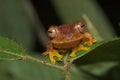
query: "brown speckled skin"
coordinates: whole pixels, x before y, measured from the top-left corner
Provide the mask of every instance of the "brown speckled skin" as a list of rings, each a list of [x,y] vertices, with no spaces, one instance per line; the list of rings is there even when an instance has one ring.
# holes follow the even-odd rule
[[[60,50],[68,49],[72,48],[80,44],[81,43],[84,36],[84,31],[81,32],[76,29],[75,30],[75,26],[78,22],[82,27],[83,25],[81,22],[77,21],[77,22],[72,23],[74,24],[65,24],[58,26],[54,26],[57,28],[58,32],[55,38],[50,39],[48,42],[47,46],[47,50],[56,49],[62,49]]]

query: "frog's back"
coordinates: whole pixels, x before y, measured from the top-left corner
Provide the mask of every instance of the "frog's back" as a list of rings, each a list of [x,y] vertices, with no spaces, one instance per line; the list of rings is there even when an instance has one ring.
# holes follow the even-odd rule
[[[74,27],[70,24],[65,24],[58,27],[58,29],[59,31],[55,39],[52,40],[52,43],[54,48],[63,49],[67,49],[72,48],[76,46],[80,43],[82,38],[83,38],[83,34],[79,33],[81,32],[76,31]]]

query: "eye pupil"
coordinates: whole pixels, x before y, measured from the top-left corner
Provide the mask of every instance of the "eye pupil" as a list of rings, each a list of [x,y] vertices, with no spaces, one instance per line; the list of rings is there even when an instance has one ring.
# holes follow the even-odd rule
[[[48,31],[48,33],[52,33],[52,31]]]
[[[83,28],[84,26],[82,23],[81,27]]]

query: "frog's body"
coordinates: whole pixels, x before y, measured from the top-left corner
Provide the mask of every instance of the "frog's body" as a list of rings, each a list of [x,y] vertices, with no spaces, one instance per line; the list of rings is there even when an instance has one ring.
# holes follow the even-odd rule
[[[50,41],[53,45],[54,48],[59,49],[67,49],[72,48],[76,46],[80,43],[82,38],[83,38],[83,34],[79,34],[79,32],[75,30],[75,28],[73,26],[73,25],[68,24],[70,25],[64,24],[66,25],[62,25],[58,27],[58,31],[59,30],[57,34],[56,38],[50,40]]]
[[[49,39],[47,46],[47,51],[43,54],[48,55],[49,55],[51,61],[54,65],[55,61],[54,56],[58,57],[59,61],[60,60],[62,59],[62,55],[59,54],[60,49],[61,50],[65,50],[72,49],[72,53],[70,55],[71,57],[75,57],[76,52],[79,50],[88,50],[88,48],[84,47],[85,44],[90,45],[92,45],[95,41],[95,40],[90,33],[84,31],[84,25],[79,21],[76,22],[72,24],[66,24],[58,26],[51,26],[48,30],[48,36],[50,37],[50,41]]]

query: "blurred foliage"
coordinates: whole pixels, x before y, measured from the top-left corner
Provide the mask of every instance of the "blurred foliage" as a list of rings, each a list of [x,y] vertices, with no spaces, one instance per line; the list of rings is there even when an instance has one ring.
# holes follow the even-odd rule
[[[3,71],[0,73],[2,76],[0,78],[3,80],[7,80],[5,79],[10,80],[35,80],[33,79],[38,80],[44,80],[42,79],[49,80],[63,80],[64,78],[62,72],[58,70],[44,66],[44,65],[37,64],[32,62],[16,61],[10,62],[12,61],[2,61],[4,62],[0,63],[1,67],[0,65],[0,71]],[[95,77],[95,75],[92,75],[92,76],[89,74],[88,74],[82,70],[78,70],[77,68],[73,67],[71,71],[72,75],[72,80],[98,80],[102,79],[99,77]],[[107,68],[107,71],[111,70]],[[102,70],[98,71],[101,72],[101,71]],[[96,70],[98,70],[97,68]]]
[[[99,32],[100,34],[103,38],[104,39],[110,39],[114,37],[115,35],[114,31],[107,18],[97,3],[96,0],[70,0],[72,1],[68,0],[52,0],[52,1],[59,16],[63,22],[64,23],[70,23],[74,21],[80,20],[85,23],[86,23],[83,18],[82,15],[85,14],[87,15],[90,20]]]
[[[34,42],[33,37],[32,27],[33,25],[31,21],[29,15],[28,17],[28,12],[27,12],[25,7],[27,6],[26,1],[24,0],[0,0],[0,36],[5,36],[15,40],[25,47],[25,48],[30,49]]]
[[[60,76],[63,76],[61,72],[55,69],[50,68],[43,65],[38,64],[31,62],[29,62],[25,61],[27,62],[21,61],[11,61],[13,62],[9,61],[5,61],[0,64],[1,65],[5,65],[0,67],[0,69],[1,67],[3,71],[0,73],[7,72],[3,78],[8,76],[6,75],[9,74],[9,75],[8,79],[10,76],[11,80],[44,80],[42,79],[49,80],[57,80],[55,79],[60,80],[61,80],[64,78]],[[5,80],[7,79],[2,79]]]
[[[79,69],[85,71],[86,71],[90,73],[98,76],[102,76],[106,75],[109,70],[113,68],[114,68],[119,65],[116,61],[116,63],[114,62],[102,62],[98,63],[95,63],[83,65],[81,65]],[[107,64],[107,65],[106,66],[106,64]]]
[[[115,61],[120,62],[119,55],[120,44],[120,40],[118,39],[119,40],[108,41],[104,43],[98,43],[94,45],[89,53],[84,53],[81,58],[82,51],[80,55],[77,55],[76,59],[77,59],[75,64],[76,64],[72,69],[71,71],[73,80],[120,80],[120,75],[119,77],[120,71],[120,67],[118,63]],[[0,36],[5,36],[15,40],[26,48],[29,49],[33,46],[34,42],[32,29],[33,23],[31,19],[28,15],[26,8],[31,10],[27,5],[27,1],[23,0],[0,0]],[[89,18],[92,23],[100,34],[100,35],[105,41],[114,38],[115,34],[109,22],[99,6],[95,0],[67,0],[51,0],[59,16],[63,22],[64,23],[70,23],[77,20],[81,20],[82,22],[87,23],[81,15],[86,14]],[[58,71],[58,70],[47,67],[37,63],[20,61],[1,61],[0,64],[0,79],[3,80],[44,80],[61,80],[65,79],[61,76],[63,76],[62,72]],[[6,40],[7,39],[3,39],[3,46],[1,42],[0,45],[4,47],[4,43],[10,47],[12,51],[15,51],[13,47],[18,48],[17,50],[19,50],[18,46],[16,43],[11,44],[11,40],[10,43],[5,42]],[[103,64],[104,63],[98,63],[102,61],[107,61]],[[6,50],[6,47],[2,48],[3,47],[0,47],[1,50],[1,48]]]

